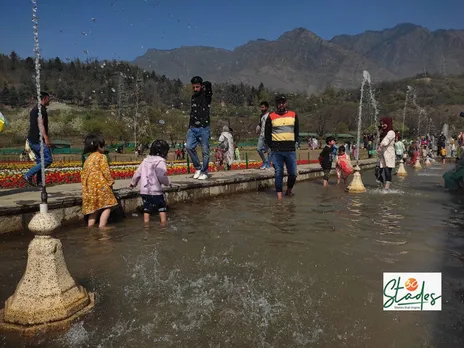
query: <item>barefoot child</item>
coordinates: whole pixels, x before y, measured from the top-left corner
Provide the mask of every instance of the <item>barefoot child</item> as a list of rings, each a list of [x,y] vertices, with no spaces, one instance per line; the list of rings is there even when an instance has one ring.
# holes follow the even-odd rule
[[[343,179],[345,185],[347,179],[353,172],[353,168],[349,157],[346,153],[345,150],[345,146],[341,145],[338,151],[338,155],[336,165],[337,176],[338,180],[337,183],[340,184],[341,179]]]
[[[163,140],[156,140],[151,144],[150,153],[143,161],[135,172],[130,185],[131,189],[137,186],[137,185],[140,180],[140,192],[143,202],[144,222],[147,226],[149,224],[150,216],[155,210],[159,213],[161,225],[165,225],[167,221],[167,206],[163,194],[162,185],[169,186],[171,185],[167,175],[166,158],[169,151],[169,146],[167,142]]]
[[[105,155],[105,140],[101,135],[91,135],[85,137],[84,153],[91,153],[85,161],[81,175],[82,189],[82,211],[83,215],[89,215],[88,220],[88,227],[94,226],[98,216],[101,212],[99,223],[99,228],[103,229],[107,229],[107,223],[111,212],[111,208],[117,206],[117,201],[113,193],[112,188],[114,181],[111,175],[107,159]]]
[[[331,136],[330,136],[326,138],[326,145],[320,154],[319,158],[319,162],[323,170],[324,174],[323,178],[324,178],[323,184],[325,188],[326,186],[327,188],[330,175],[330,171],[331,171],[334,154],[333,153],[333,148],[335,144],[335,138]]]

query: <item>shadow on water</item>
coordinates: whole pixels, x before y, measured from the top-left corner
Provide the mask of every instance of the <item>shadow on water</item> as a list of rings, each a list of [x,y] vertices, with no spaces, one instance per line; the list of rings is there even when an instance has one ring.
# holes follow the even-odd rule
[[[413,173],[402,181],[395,180],[392,192],[385,193],[377,188],[372,173],[363,171],[363,179],[368,190],[365,194],[346,194],[342,185],[323,188],[318,181],[298,183],[294,196],[278,203],[272,190],[221,197],[208,201],[176,205],[169,212],[170,224],[164,228],[158,227],[156,215],[149,229],[142,228],[141,216],[127,218],[112,231],[102,232],[81,227],[62,229],[58,234],[63,243],[67,263],[72,275],[89,290],[97,292],[97,306],[89,316],[58,337],[35,337],[31,347],[248,347],[462,347],[464,343],[463,265],[464,259],[464,219],[462,213],[464,198],[450,195],[436,187],[441,184],[439,176],[417,176]],[[382,307],[382,272],[443,272],[443,310],[439,312],[383,312]],[[4,301],[11,294],[24,271],[29,235],[11,235],[0,238],[0,300]],[[10,335],[0,338],[0,347],[26,347],[25,340]]]

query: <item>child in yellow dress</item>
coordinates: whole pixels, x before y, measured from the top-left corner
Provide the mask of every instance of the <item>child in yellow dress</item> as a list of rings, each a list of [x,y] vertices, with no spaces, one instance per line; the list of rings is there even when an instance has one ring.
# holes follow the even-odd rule
[[[82,211],[83,215],[89,215],[88,220],[88,227],[94,226],[98,216],[100,214],[99,228],[103,229],[107,229],[107,223],[112,207],[117,206],[117,201],[113,193],[112,187],[115,182],[111,175],[107,159],[104,153],[105,141],[103,137],[99,135],[88,135],[85,139],[84,153],[91,153],[85,161],[81,175],[82,189]]]

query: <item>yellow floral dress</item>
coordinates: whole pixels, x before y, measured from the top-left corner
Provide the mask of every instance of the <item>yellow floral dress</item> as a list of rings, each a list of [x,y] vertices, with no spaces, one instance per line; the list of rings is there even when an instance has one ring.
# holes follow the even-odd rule
[[[93,152],[86,160],[81,174],[82,190],[82,211],[83,215],[87,215],[102,209],[112,207],[118,204],[112,190],[112,185],[114,184],[114,180],[111,175],[107,159],[105,155],[98,152]]]

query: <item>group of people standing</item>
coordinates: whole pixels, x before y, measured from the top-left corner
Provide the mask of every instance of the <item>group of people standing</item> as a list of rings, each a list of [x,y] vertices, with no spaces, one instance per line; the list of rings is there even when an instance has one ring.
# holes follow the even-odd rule
[[[286,95],[278,95],[275,99],[275,110],[270,112],[270,104],[266,100],[260,103],[261,116],[256,129],[258,137],[257,151],[263,162],[261,169],[267,169],[273,166],[275,171],[275,188],[278,201],[282,199],[283,195],[292,196],[297,177],[296,149],[299,139],[299,122],[296,112],[289,110]],[[105,152],[105,140],[99,135],[89,135],[85,140],[85,153],[90,153],[83,166],[82,179],[83,214],[88,216],[88,226],[94,226],[99,219],[99,227],[105,228],[112,208],[118,204],[112,189],[114,182],[111,176]],[[187,136],[186,149],[195,169],[193,180],[207,180],[210,155],[209,141],[211,136],[210,113],[213,92],[211,84],[196,75],[191,80],[193,92],[191,99],[191,109]],[[163,140],[154,140],[149,147],[150,152],[136,171],[130,185],[132,189],[140,183],[140,191],[143,203],[144,221],[149,222],[150,214],[156,211],[160,214],[161,224],[166,222],[166,204],[163,194],[162,185],[171,185],[167,176],[166,159],[169,149],[168,143]],[[46,107],[51,99],[47,93],[42,93],[41,103],[30,112],[30,129],[27,141],[37,160],[37,164],[23,177],[27,184],[33,185],[32,177],[41,171],[40,136],[41,132],[45,146],[43,153],[45,168],[52,164],[51,143],[48,133],[48,117]],[[400,150],[393,127],[393,120],[389,117],[382,117],[379,126],[380,136],[376,150],[379,154],[376,177],[386,190],[390,188],[396,156]],[[347,178],[354,172],[345,146],[336,147],[334,138],[329,136],[319,158],[320,165],[324,171],[324,186],[328,186],[329,176],[335,159],[339,184],[343,179],[346,184]],[[225,125],[219,140],[227,149],[226,154],[228,164],[233,160],[235,146],[231,130]],[[284,166],[288,177],[286,190],[283,186]],[[202,146],[202,164],[196,150],[198,145]],[[41,176],[37,174],[37,185],[41,183]],[[40,106],[42,115],[42,121],[38,118]]]

